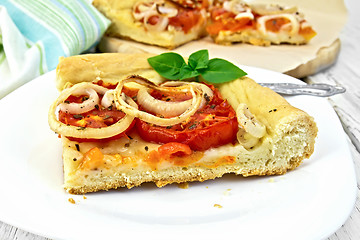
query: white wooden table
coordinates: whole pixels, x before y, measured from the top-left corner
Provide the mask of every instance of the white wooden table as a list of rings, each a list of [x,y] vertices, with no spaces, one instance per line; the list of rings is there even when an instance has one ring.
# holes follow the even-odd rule
[[[334,96],[329,98],[330,103],[332,104],[342,122],[345,131],[349,137],[349,142],[356,170],[358,186],[358,193],[355,207],[351,215],[341,228],[339,229],[331,236],[327,239],[334,240],[356,240],[360,239],[360,24],[360,0],[345,0],[347,6],[349,11],[349,20],[345,28],[340,37],[342,44],[341,52],[337,61],[333,66],[313,76],[307,78],[306,81],[313,83],[327,83],[344,86],[347,90],[345,94]],[[32,234],[7,224],[0,222],[0,239],[9,240],[16,239],[21,240],[25,239],[36,240],[43,240],[47,238]]]

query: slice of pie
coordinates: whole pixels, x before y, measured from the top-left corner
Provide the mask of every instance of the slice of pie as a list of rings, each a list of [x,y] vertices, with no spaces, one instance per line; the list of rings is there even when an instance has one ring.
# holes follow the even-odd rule
[[[131,188],[146,182],[154,182],[159,188],[168,184],[213,179],[229,173],[234,173],[242,176],[283,174],[299,166],[303,159],[308,158],[313,153],[317,128],[313,118],[303,111],[291,106],[284,98],[267,88],[262,87],[249,78],[245,77],[215,86],[198,82],[168,81],[156,73],[147,62],[149,54],[93,54],[62,58],[57,68],[57,86],[61,93],[49,110],[49,124],[51,129],[60,135],[63,145],[64,187],[69,193],[80,194],[124,187]]]
[[[303,14],[295,7],[286,7],[278,5],[260,4],[249,4],[239,0],[227,0],[223,1],[217,1],[210,10],[210,23],[207,27],[207,31],[217,44],[229,44],[238,42],[249,43],[254,45],[267,46],[274,44],[279,44],[283,43],[300,45],[308,43],[316,34],[309,22],[305,18]]]
[[[199,38],[206,35],[205,26],[206,28],[206,2],[191,1],[145,0],[130,0],[126,1],[106,0],[94,0],[93,5],[108,18],[110,19],[112,23],[106,34],[108,36],[134,40],[138,42],[165,47],[171,49],[188,42]]]

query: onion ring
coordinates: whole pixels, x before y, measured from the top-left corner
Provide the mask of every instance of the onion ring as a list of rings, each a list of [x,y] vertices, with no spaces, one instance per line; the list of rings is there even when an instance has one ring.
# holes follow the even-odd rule
[[[64,102],[59,104],[58,106],[61,111],[72,114],[79,114],[87,112],[95,108],[95,107],[99,102],[99,97],[96,91],[92,88],[86,89],[80,88],[82,89],[77,89],[77,91],[72,92],[72,95],[87,95],[90,97],[89,98],[81,103],[68,103]]]
[[[75,85],[72,87],[61,92],[61,93],[57,100],[51,105],[48,116],[48,120],[50,128],[55,132],[64,136],[69,137],[79,138],[94,139],[102,139],[111,137],[119,134],[125,131],[131,124],[135,117],[128,115],[126,115],[116,123],[104,128],[86,128],[75,126],[68,125],[59,121],[57,117],[57,111],[58,105],[66,100],[75,90],[75,93],[78,89],[91,88],[97,91],[101,94],[109,89],[87,82],[83,82]],[[138,108],[137,107],[136,103],[130,98],[126,96],[125,100],[127,104],[134,108]]]
[[[171,126],[180,123],[184,121],[195,113],[199,108],[203,97],[205,93],[201,91],[197,88],[190,84],[174,88],[175,87],[160,87],[156,85],[148,80],[139,76],[133,75],[126,78],[119,82],[115,90],[115,94],[114,95],[116,107],[121,110],[125,113],[138,118],[146,122],[154,124],[160,126]],[[158,117],[146,112],[138,110],[124,101],[126,95],[122,93],[122,89],[125,83],[129,82],[135,82],[139,84],[144,85],[148,87],[162,91],[167,91],[171,92],[175,91],[190,92],[193,96],[190,107],[184,112],[178,116],[169,118]]]
[[[101,105],[106,108],[107,108],[114,105],[114,90],[109,90],[105,92],[101,101]]]
[[[173,117],[179,115],[184,112],[191,106],[191,100],[189,100],[178,102],[168,102],[156,99],[149,94],[146,88],[141,88],[138,93],[137,96],[137,102],[146,110],[156,114],[160,114],[165,117]]]
[[[133,7],[133,16],[135,20],[140,20],[144,18],[146,13],[150,11],[156,13],[156,4],[146,3],[141,2],[137,2]]]
[[[289,33],[293,35],[297,33],[298,33],[300,26],[297,19],[295,15],[287,13],[283,13],[281,14],[271,15],[263,16],[259,17],[258,20],[259,30],[264,34],[266,34],[267,30],[266,29],[266,22],[273,19],[281,18],[285,18],[289,20],[291,24],[291,30]]]
[[[266,133],[266,126],[258,120],[255,117],[250,111],[248,107],[245,103],[240,103],[237,108],[236,110],[236,114],[239,126],[239,127],[243,128],[246,132],[253,136],[258,138],[262,138]]]

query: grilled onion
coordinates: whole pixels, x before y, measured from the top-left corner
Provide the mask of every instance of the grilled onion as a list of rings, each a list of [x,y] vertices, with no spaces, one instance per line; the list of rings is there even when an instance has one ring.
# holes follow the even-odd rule
[[[82,83],[71,88],[65,89],[62,94],[65,98],[61,101],[65,101],[70,95],[87,95],[90,97],[89,98],[81,103],[69,103],[63,102],[58,105],[59,109],[64,112],[72,114],[79,114],[90,111],[91,110],[99,103],[99,97],[97,93],[104,94],[108,89],[105,88],[97,85],[92,84],[90,85],[87,83]]]
[[[174,17],[178,15],[178,11],[175,7],[167,6],[157,5],[157,10],[161,15],[171,18],[169,17]]]
[[[199,109],[201,102],[202,98],[205,96],[205,92],[191,84],[190,83],[175,87],[170,87],[158,86],[146,79],[139,76],[134,75],[120,81],[115,90],[115,103],[117,108],[130,115],[138,118],[146,122],[154,124],[161,126],[169,126],[174,125],[180,123],[184,121],[195,113]],[[131,106],[124,101],[125,94],[121,92],[124,85],[124,83],[134,82],[146,87],[150,88],[164,92],[190,92],[192,96],[191,102],[189,107],[183,112],[179,115],[174,117],[167,118],[166,119],[164,115],[159,117],[154,115],[137,109]]]
[[[138,2],[134,5],[133,10],[133,16],[135,19],[136,20],[140,20],[144,18],[146,14],[153,13],[151,14],[155,14],[157,13],[156,8],[156,4],[154,3],[150,3]]]
[[[134,116],[126,115],[116,123],[111,125],[107,127],[99,128],[86,128],[75,126],[68,125],[59,121],[57,115],[58,110],[60,104],[64,102],[68,97],[74,94],[82,93],[86,89],[92,89],[101,94],[105,94],[108,89],[88,82],[86,82],[77,84],[70,88],[63,90],[57,100],[51,105],[48,116],[49,125],[52,130],[64,136],[69,137],[88,139],[102,139],[111,137],[119,134],[125,131],[130,125],[134,119]],[[130,98],[126,97],[124,100],[127,104],[135,108],[137,107],[136,103]]]
[[[114,90],[109,90],[105,92],[101,101],[101,105],[106,108],[107,108],[114,105]]]
[[[181,101],[183,102],[168,102],[156,99],[149,94],[146,88],[141,88],[138,93],[137,96],[137,102],[145,109],[150,112],[167,117],[173,117],[181,114],[187,110],[191,105],[191,100]]]
[[[259,138],[253,136],[246,132],[244,129],[240,128],[239,129],[237,133],[237,139],[240,144],[246,149],[250,149],[254,147],[259,142]]]
[[[237,138],[239,143],[245,147],[243,148],[249,149],[255,146],[259,141],[259,139],[263,137],[266,133],[266,126],[259,121],[255,117],[249,110],[246,104],[242,103],[237,107],[236,112],[237,118],[239,126],[239,129],[237,134]]]
[[[246,132],[255,137],[260,138],[264,136],[266,132],[266,128],[264,124],[263,124],[255,118],[255,117],[250,111],[245,103],[240,103],[236,110],[237,119],[240,127],[244,129]]]
[[[162,0],[150,2],[139,2],[134,5],[133,10],[133,16],[135,20],[140,21],[144,24],[144,26],[147,30],[154,31],[164,31],[168,26],[169,22],[169,18],[174,17],[178,15],[178,10],[172,3],[166,2]],[[157,18],[156,22],[150,20],[153,16]]]
[[[298,33],[300,26],[298,21],[295,15],[293,14],[285,13],[281,13],[283,14],[278,14],[272,15],[262,16],[258,18],[258,27],[260,31],[264,34],[266,34],[267,31],[266,26],[266,22],[271,20],[280,18],[284,18],[289,20],[291,25],[291,30],[288,32],[293,35],[297,33]],[[288,24],[287,28],[289,26]]]

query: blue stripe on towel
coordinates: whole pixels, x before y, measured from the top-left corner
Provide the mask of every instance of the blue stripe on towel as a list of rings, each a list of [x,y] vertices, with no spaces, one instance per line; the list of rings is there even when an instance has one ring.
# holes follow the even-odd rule
[[[58,61],[59,56],[64,56],[66,55],[62,47],[61,48],[62,44],[59,37],[40,23],[33,18],[28,15],[20,6],[13,2],[7,0],[3,0],[0,4],[6,7],[10,16],[23,35],[29,40],[34,43],[41,41],[45,51],[45,55],[48,71],[57,67]],[[57,45],[59,47],[53,47]]]

